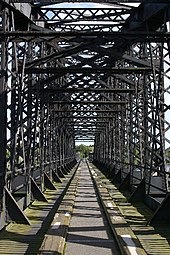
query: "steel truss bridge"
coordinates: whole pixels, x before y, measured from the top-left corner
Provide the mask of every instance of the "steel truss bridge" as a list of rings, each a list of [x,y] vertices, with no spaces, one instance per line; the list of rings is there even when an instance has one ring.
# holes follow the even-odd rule
[[[67,168],[72,167],[75,163],[75,142],[94,141],[94,150],[93,161],[110,179],[131,193],[131,200],[142,200],[155,211],[151,222],[165,220],[169,220],[170,207],[169,188],[169,172],[167,168],[169,161],[168,155],[170,144],[170,35],[169,27],[170,13],[170,4],[168,0],[136,0],[80,1],[71,1],[49,0],[2,0],[0,4],[0,130],[0,199],[1,229],[7,224],[10,218],[15,221],[21,223],[25,223],[24,210],[34,199],[42,199],[44,188],[52,188],[52,180],[60,180]]]

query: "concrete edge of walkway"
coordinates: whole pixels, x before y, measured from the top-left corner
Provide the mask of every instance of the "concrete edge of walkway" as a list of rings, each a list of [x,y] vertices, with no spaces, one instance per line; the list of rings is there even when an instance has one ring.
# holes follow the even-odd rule
[[[65,194],[57,211],[50,226],[50,227],[45,235],[44,239],[38,253],[40,255],[50,254],[57,255],[61,255],[63,254],[65,249],[66,237],[67,235],[72,213],[76,197],[76,193],[77,187],[78,177],[75,176],[72,180],[69,186],[66,194]],[[78,166],[77,169],[78,171]]]
[[[92,165],[88,163],[88,166],[94,183],[99,195],[100,200],[102,204],[108,221],[112,231],[116,240],[121,253],[121,255],[145,255],[147,254],[144,250],[139,241],[137,237],[132,230],[121,213],[119,209],[114,202],[111,197],[107,189],[102,185],[100,177],[97,175],[97,171],[99,171],[94,165],[92,168]]]

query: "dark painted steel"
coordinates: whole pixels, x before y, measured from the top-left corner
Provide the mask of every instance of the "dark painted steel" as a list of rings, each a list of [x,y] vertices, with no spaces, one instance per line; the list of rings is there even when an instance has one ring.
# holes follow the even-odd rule
[[[1,1],[0,6],[0,106],[1,110],[0,117],[0,211],[3,228],[8,222],[5,213],[8,206],[10,216],[11,210],[17,211],[17,204],[11,206],[11,199],[17,197],[23,211],[36,197],[36,191],[42,199],[44,189],[48,186],[52,188],[52,179],[59,181],[68,173],[75,163],[75,141],[94,141],[94,161],[110,178],[129,190],[134,200],[140,198],[155,210],[155,205],[161,205],[154,219],[160,219],[169,206],[169,197],[161,204],[164,195],[168,193],[168,175],[165,169],[168,153],[164,148],[170,146],[169,132],[170,126],[167,116],[169,116],[168,94],[169,89],[168,85],[170,65],[168,61],[170,47],[169,42],[170,35],[167,23],[170,19],[170,8],[169,1],[140,1],[134,0],[139,6],[122,5],[121,3],[129,3],[133,1],[95,1],[102,3],[117,3],[109,8],[106,4],[99,7],[55,7],[51,5],[62,1],[11,1],[9,3],[25,3],[16,7],[7,3],[10,1]],[[8,191],[5,199],[5,184]],[[30,8],[30,14],[26,13]]]

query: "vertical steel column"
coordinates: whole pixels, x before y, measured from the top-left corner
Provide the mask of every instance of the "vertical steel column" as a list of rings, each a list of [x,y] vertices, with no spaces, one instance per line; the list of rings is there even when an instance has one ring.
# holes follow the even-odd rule
[[[1,230],[4,226],[5,224],[5,211],[4,188],[6,181],[6,144],[7,136],[6,138],[7,118],[7,103],[6,105],[7,99],[7,60],[8,62],[7,53],[7,39],[3,38],[3,40],[1,37],[0,46],[0,69],[1,73],[0,80],[0,120],[1,125],[0,132],[0,213],[1,217],[0,228]],[[0,13],[1,25],[0,30],[5,31],[3,32],[8,31],[9,27],[9,21],[8,10],[9,9],[5,8],[2,9],[1,3],[0,5]]]

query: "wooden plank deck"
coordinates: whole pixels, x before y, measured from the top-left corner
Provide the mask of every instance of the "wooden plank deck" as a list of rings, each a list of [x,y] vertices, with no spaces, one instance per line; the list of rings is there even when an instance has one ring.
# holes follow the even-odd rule
[[[42,243],[45,235],[55,215],[56,211],[63,196],[64,196],[65,190],[69,184],[74,171],[75,171],[76,167],[63,179],[63,183],[59,184],[60,183],[54,183],[56,190],[45,190],[44,194],[48,202],[34,201],[24,212],[30,221],[31,225],[27,225],[19,224],[12,222],[6,226],[6,228],[0,232],[0,254],[5,255],[16,255],[27,254],[32,255],[37,254]]]
[[[170,224],[163,225],[159,225],[152,227],[147,224],[152,217],[153,213],[144,203],[134,203],[133,205],[127,201],[127,197],[122,193],[118,189],[115,185],[110,182],[97,168],[91,165],[93,169],[97,174],[100,179],[102,184],[108,191],[112,199],[115,204],[119,209],[122,215],[141,244],[147,254],[152,255],[159,255],[170,254]]]

